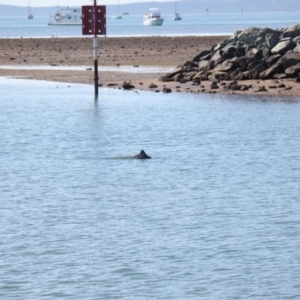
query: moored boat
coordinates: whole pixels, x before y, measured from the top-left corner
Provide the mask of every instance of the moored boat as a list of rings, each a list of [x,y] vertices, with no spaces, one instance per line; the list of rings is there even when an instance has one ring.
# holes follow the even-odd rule
[[[181,14],[175,13],[175,16],[174,14],[173,20],[177,21],[182,20],[182,19],[180,15]]]
[[[27,19],[33,19],[34,17],[32,13],[31,12],[30,1],[28,1],[28,10]]]
[[[122,19],[122,14],[119,13],[119,2],[118,0],[117,9],[118,7],[118,12],[113,14],[112,17],[114,19]]]
[[[57,11],[54,16],[50,16],[50,21],[47,25],[56,26],[67,26],[82,25],[82,12],[81,7],[77,7],[71,8],[67,7],[66,9],[57,10]]]
[[[164,20],[161,16],[160,12],[158,8],[150,8],[149,12],[144,14],[143,24],[146,26],[158,26],[162,25]]]
[[[175,3],[175,14],[173,18],[174,21],[178,21],[183,19],[182,18],[178,12],[177,14],[177,9],[176,0],[175,0],[174,5]]]

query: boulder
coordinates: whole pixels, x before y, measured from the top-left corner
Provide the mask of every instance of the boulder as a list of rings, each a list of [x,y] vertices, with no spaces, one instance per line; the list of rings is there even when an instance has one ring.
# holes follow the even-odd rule
[[[178,74],[172,77],[172,81],[177,81],[177,82],[183,79],[184,76],[183,73],[178,73]]]
[[[292,39],[300,35],[300,33],[299,29],[294,27],[289,27],[291,28],[287,28],[282,34],[282,38],[284,38],[288,37]]]
[[[214,70],[220,72],[227,72],[231,71],[236,68],[237,65],[233,63],[231,63],[231,60],[227,59],[229,60],[224,61],[223,63],[218,65]]]
[[[209,53],[210,55],[210,51],[208,50],[203,50],[205,51],[201,51],[199,54],[194,57],[192,61],[196,62],[200,62],[198,61],[203,57],[208,55]]]
[[[258,33],[260,29],[255,27],[252,27],[244,30],[239,34],[238,35],[238,40],[243,42],[247,44],[254,44],[256,39],[257,39],[258,35]]]
[[[220,63],[221,63],[226,59],[222,59],[222,56],[223,52],[219,50],[217,51],[216,51],[210,60],[210,63],[214,64],[213,65],[213,67],[219,64]]]
[[[281,63],[284,71],[288,68],[299,63],[300,63],[300,53],[298,53],[290,52],[283,56],[280,60]]]
[[[198,69],[199,71],[207,69],[207,66],[208,68],[210,62],[206,60],[201,60],[203,61],[199,61],[198,65]]]
[[[265,64],[266,63],[261,63],[259,64],[252,69],[250,73],[252,78],[255,79],[259,79],[260,77],[260,73],[264,72],[267,68]]]
[[[156,85],[152,83],[149,85],[149,87],[150,89],[157,88],[157,85]]]
[[[282,41],[278,43],[275,47],[271,49],[272,54],[279,54],[283,55],[284,54],[288,51],[293,49],[296,45],[292,40],[285,40],[287,41]]]
[[[173,91],[169,88],[164,87],[163,89],[163,93],[170,93]]]
[[[300,44],[300,35],[298,36],[293,39],[293,42],[296,44]]]
[[[227,73],[225,72],[216,72],[212,73],[209,77],[209,80],[213,81],[217,81],[224,80],[224,79],[227,75]]]
[[[243,76],[243,73],[241,69],[237,69],[233,71],[228,73],[228,75],[223,79],[226,80],[242,80]]]
[[[213,81],[211,84],[210,88],[213,89],[219,89],[219,86],[218,86],[216,81]]]
[[[248,68],[249,62],[250,64],[253,60],[246,57],[240,57],[238,62],[240,67],[244,70],[247,70]]]
[[[254,43],[257,48],[259,46],[265,44],[265,38],[261,37],[258,37],[255,41],[255,43]]]
[[[297,64],[290,67],[285,70],[285,74],[289,77],[298,77],[300,70],[300,63]]]
[[[270,34],[274,34],[278,33],[274,30],[269,28],[260,28],[252,27],[242,31],[238,36],[238,40],[243,42],[247,44],[255,44],[255,42],[259,37],[263,39],[261,40],[265,40],[266,35]]]
[[[279,36],[276,34],[267,34],[265,39],[267,47],[270,49],[274,48],[279,42]]]
[[[273,79],[286,79],[287,77],[288,76],[284,73],[279,73],[281,74],[275,74],[273,75]]]
[[[236,48],[233,44],[229,44],[222,49],[224,53],[228,53],[234,55],[236,52]]]
[[[293,52],[300,53],[300,44],[297,44],[295,48],[294,47]]]
[[[274,75],[274,74],[278,73],[282,73],[283,71],[283,69],[281,63],[276,63],[264,71],[260,73],[259,78],[262,79],[272,79]]]
[[[254,48],[250,49],[248,52],[247,50],[246,56],[247,58],[254,59],[262,59],[263,55],[262,57],[262,50],[258,50],[257,48]]]
[[[271,66],[277,62],[282,56],[280,54],[276,54],[271,56],[267,59],[266,58],[266,62],[268,66]]]
[[[136,89],[134,88],[136,87],[131,84],[126,82],[125,82],[124,82],[122,86],[124,90]]]
[[[249,62],[247,69],[250,71],[256,67],[257,65],[261,64],[261,61],[259,60],[251,60],[253,61]]]

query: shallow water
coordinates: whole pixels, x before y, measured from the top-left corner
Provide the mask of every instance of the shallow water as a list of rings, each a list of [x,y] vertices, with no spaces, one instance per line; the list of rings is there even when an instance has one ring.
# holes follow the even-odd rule
[[[102,72],[104,71],[113,72],[138,73],[165,73],[169,72],[174,69],[173,68],[154,66],[118,66],[98,66],[98,70]],[[8,69],[35,70],[59,70],[86,71],[88,67],[89,68],[94,68],[91,66],[63,66],[41,65],[25,65],[27,66],[19,65],[0,65],[0,69]]]
[[[0,297],[7,300],[74,299],[289,299],[300,298],[300,235],[300,157],[299,153],[300,109],[299,97],[279,98],[223,95],[163,94],[102,89],[99,100],[94,102],[92,86],[7,79],[0,78],[0,124],[1,128],[0,151],[0,279]],[[128,158],[142,149],[154,158],[145,162]]]

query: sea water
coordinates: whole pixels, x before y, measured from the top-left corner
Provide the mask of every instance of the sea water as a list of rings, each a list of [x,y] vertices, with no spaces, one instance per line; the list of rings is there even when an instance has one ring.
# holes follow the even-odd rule
[[[300,299],[300,156],[299,152],[300,110],[300,97],[281,97],[171,93],[167,94],[101,88],[98,101],[94,100],[92,86],[0,78],[0,167],[0,299],[11,300],[70,299],[74,300],[123,299]],[[142,149],[152,156],[152,160],[135,160],[130,157]]]
[[[125,16],[121,19],[113,19],[107,15],[107,36],[150,36],[169,35],[173,36],[180,35],[232,35],[235,31],[255,26],[258,27],[267,27],[275,29],[281,29],[295,24],[299,22],[300,12],[281,12],[259,13],[252,13],[202,14],[182,14],[182,21],[174,21],[172,14],[164,14],[162,11],[162,17],[164,18],[164,22],[162,26],[143,26],[143,15],[131,15]],[[0,38],[13,37],[51,37],[82,36],[82,31],[81,26],[48,26],[49,21],[49,17],[36,17],[29,21],[25,16],[11,18],[5,17],[0,18]]]

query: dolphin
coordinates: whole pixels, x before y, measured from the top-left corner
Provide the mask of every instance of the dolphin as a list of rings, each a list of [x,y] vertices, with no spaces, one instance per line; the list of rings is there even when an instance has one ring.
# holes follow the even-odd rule
[[[142,151],[138,154],[133,156],[134,159],[151,159],[151,157],[146,154],[144,150],[140,150]]]

